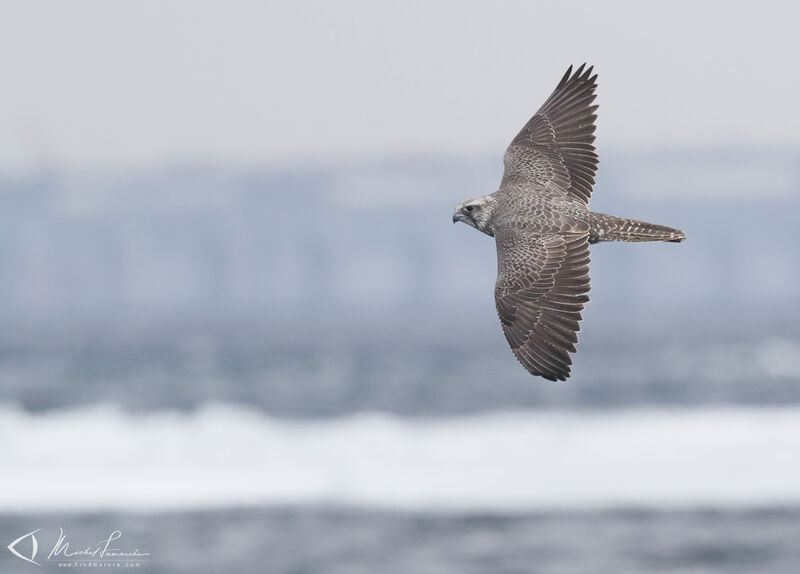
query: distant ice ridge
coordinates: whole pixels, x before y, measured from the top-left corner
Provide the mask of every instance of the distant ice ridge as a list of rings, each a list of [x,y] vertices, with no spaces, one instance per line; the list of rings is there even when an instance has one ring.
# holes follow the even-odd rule
[[[585,412],[520,412],[437,419],[415,419],[373,414],[310,422],[272,419],[257,411],[230,405],[209,405],[194,413],[161,412],[139,416],[106,406],[36,415],[8,406],[0,409],[0,512],[116,510],[142,512],[222,507],[234,505],[329,504],[400,510],[525,512],[531,510],[596,508],[618,506],[672,507],[701,505],[736,506],[800,504],[800,408],[657,410]]]

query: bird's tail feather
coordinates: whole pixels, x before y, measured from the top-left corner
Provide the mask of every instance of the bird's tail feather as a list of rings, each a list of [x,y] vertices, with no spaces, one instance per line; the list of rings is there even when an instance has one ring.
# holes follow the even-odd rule
[[[685,233],[677,229],[632,219],[621,218],[603,214],[593,214],[593,221],[592,238],[596,241],[619,241],[638,242],[653,241],[682,242],[686,237]]]

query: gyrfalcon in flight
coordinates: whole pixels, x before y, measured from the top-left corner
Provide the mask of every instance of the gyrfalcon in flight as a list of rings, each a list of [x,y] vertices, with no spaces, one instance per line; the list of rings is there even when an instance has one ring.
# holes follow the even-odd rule
[[[571,65],[552,94],[511,143],[504,156],[504,172],[498,192],[462,202],[454,211],[453,222],[460,221],[496,238],[498,272],[495,289],[496,306],[505,335],[516,357],[530,373],[552,380],[566,380],[570,373],[571,353],[575,353],[582,310],[589,297],[589,245],[603,241],[658,241],[679,242],[685,239],[683,231],[645,222],[592,212],[588,208],[598,162],[594,147],[596,75],[582,65],[573,75]]]

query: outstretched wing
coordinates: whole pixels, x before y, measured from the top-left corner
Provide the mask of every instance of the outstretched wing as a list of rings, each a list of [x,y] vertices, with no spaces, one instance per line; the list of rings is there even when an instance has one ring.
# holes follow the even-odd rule
[[[516,357],[529,372],[553,380],[566,380],[570,373],[571,358],[568,354],[576,352],[577,334],[584,304],[589,300],[589,251],[588,234],[533,235],[518,231],[505,231],[496,235],[498,259],[498,275],[495,290],[496,305],[504,333]]]
[[[573,75],[570,67],[552,94],[514,139],[505,153],[503,183],[538,184],[546,188],[573,196],[588,204],[594,183],[598,160],[593,143],[597,105],[591,105],[595,97],[597,75],[591,75],[592,66],[584,71],[585,63]]]

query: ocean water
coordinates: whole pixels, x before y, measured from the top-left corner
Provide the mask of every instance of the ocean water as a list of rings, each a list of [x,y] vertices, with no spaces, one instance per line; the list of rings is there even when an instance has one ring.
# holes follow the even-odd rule
[[[161,573],[212,574],[227,572],[370,574],[377,572],[435,574],[604,574],[608,573],[737,574],[790,574],[800,569],[800,509],[783,507],[739,510],[701,508],[668,510],[628,509],[580,512],[492,513],[412,513],[305,506],[236,508],[213,511],[153,514],[109,513],[0,515],[0,536],[4,541],[39,528],[41,568],[0,552],[0,569],[6,574],[59,570],[57,563],[45,559],[62,527],[69,540],[89,545],[117,530],[124,533],[118,544],[131,550],[135,546],[151,555],[127,571]],[[84,567],[79,570],[105,571],[102,567]]]
[[[800,337],[790,336],[610,345],[588,339],[570,383],[552,384],[527,378],[502,345],[393,345],[343,343],[304,348],[195,337],[167,343],[5,347],[0,370],[0,572],[127,567],[144,572],[394,573],[529,572],[785,573],[800,570]],[[96,549],[113,534],[117,550],[144,553],[134,559],[99,558]],[[51,554],[60,537],[81,555]],[[42,565],[34,566],[8,547]]]
[[[495,189],[502,167],[498,158],[406,159],[279,169],[184,166],[129,171],[21,174],[0,179],[0,573],[127,567],[149,572],[387,573],[663,573],[800,573],[800,321],[797,165],[794,153],[660,150],[649,154],[604,155],[593,208],[683,228],[689,240],[679,245],[598,245],[592,249],[592,293],[570,382],[555,384],[531,377],[516,363],[498,328],[492,300],[495,249],[488,238],[449,221],[456,202]],[[103,541],[108,543],[130,559],[98,554]]]
[[[551,383],[528,376],[515,360],[492,318],[486,337],[452,335],[416,340],[414,335],[402,334],[390,341],[349,338],[347,333],[332,333],[322,340],[299,341],[207,335],[162,336],[128,341],[78,339],[68,344],[32,344],[0,345],[0,403],[18,405],[31,413],[100,404],[115,404],[128,411],[145,412],[164,409],[189,410],[211,403],[232,403],[254,408],[281,418],[320,418],[378,411],[413,417],[455,415],[524,408],[595,409],[660,406],[687,407],[726,405],[757,406],[800,405],[800,333],[796,329],[780,335],[737,337],[694,335],[679,326],[655,338],[624,334],[600,321],[582,339],[568,383]]]

